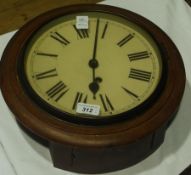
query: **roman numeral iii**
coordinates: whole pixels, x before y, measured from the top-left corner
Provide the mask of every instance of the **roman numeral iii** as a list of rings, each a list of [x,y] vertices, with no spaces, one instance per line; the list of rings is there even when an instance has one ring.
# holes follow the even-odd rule
[[[128,55],[130,61],[134,61],[148,58],[150,57],[150,53],[149,55],[148,51],[142,51],[144,52],[140,52],[129,54]]]
[[[148,82],[150,81],[152,74],[151,72],[141,70],[137,69],[135,69],[131,68],[129,76],[129,78],[135,79]]]

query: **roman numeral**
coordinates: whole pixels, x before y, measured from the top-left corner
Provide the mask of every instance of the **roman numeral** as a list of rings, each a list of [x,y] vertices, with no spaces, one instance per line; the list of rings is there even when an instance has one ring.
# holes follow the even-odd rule
[[[56,69],[55,68],[41,73],[39,73],[33,76],[33,78],[36,78],[38,80],[52,77],[58,76]]]
[[[101,36],[102,39],[106,38],[105,37],[106,32],[108,28],[108,22],[107,22],[104,27],[103,32]]]
[[[65,94],[69,89],[65,89],[68,87],[61,81],[60,81],[57,83],[48,90],[46,92],[47,96],[48,94],[49,99],[51,98],[55,98],[54,99],[56,102],[60,100]]]
[[[64,37],[59,33],[58,32],[54,32],[52,33],[51,33],[50,37],[62,44],[66,46],[67,45],[71,43]]]
[[[143,81],[149,82],[151,78],[152,74],[151,72],[141,70],[137,69],[133,69],[133,67],[130,71],[129,78],[131,78]]]
[[[120,47],[121,47],[125,45],[127,43],[132,39],[133,39],[134,35],[130,34],[128,35],[116,44]]]
[[[148,58],[150,57],[150,53],[149,55],[148,51],[142,51],[144,52],[140,52],[129,54],[128,55],[130,61],[134,61]]]
[[[101,101],[103,105],[103,107],[106,112],[110,110],[113,111],[114,109],[114,108],[110,100],[106,94],[104,95],[100,94],[99,96],[100,96]]]
[[[36,52],[36,55],[48,57],[52,57],[55,58],[59,56],[56,54],[46,53],[40,52]]]
[[[139,99],[138,95],[137,95],[131,91],[124,87],[121,88],[129,95],[139,100]]]
[[[89,36],[88,29],[77,29],[75,25],[73,25],[74,30],[76,31],[78,36],[82,39],[89,38]]]
[[[77,92],[76,94],[72,108],[74,111],[76,108],[77,104],[81,102],[86,103],[87,103],[87,100],[88,96],[83,94],[84,93]]]

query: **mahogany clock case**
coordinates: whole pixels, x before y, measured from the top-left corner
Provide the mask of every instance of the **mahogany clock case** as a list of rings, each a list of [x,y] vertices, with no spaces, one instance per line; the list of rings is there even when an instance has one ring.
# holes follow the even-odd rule
[[[169,37],[159,28],[154,24],[146,19],[130,11],[110,6],[102,5],[77,5],[57,9],[46,13],[34,19],[21,28],[11,40],[4,52],[1,63],[0,72],[0,84],[3,96],[7,104],[19,122],[27,129],[46,140],[50,143],[50,150],[55,167],[77,172],[94,173],[101,173],[116,170],[130,166],[144,159],[158,148],[163,142],[166,130],[175,116],[181,101],[183,95],[186,79],[184,67],[180,53]],[[130,21],[140,26],[151,35],[158,45],[162,56],[164,67],[162,82],[160,86],[151,101],[146,104],[145,110],[138,110],[138,113],[133,113],[133,117],[117,121],[107,122],[102,125],[99,125],[86,122],[81,124],[79,121],[75,122],[71,120],[62,120],[58,117],[54,117],[59,113],[48,111],[37,102],[34,99],[23,84],[23,78],[20,73],[20,63],[27,44],[30,39],[39,28],[48,22],[58,17],[78,12],[85,12],[88,11],[94,11],[114,14]]]

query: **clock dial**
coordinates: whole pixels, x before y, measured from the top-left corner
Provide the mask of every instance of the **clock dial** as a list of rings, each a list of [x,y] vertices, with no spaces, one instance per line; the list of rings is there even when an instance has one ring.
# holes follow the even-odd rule
[[[160,53],[156,43],[148,33],[136,25],[120,17],[105,13],[95,12],[89,12],[87,13],[82,13],[61,17],[50,22],[38,30],[30,41],[25,54],[24,67],[27,79],[33,91],[46,103],[60,111],[77,116],[76,109],[78,103],[86,103],[100,106],[100,113],[99,117],[105,117],[117,115],[131,110],[139,106],[149,99],[156,89],[159,84],[162,74],[162,62]],[[76,16],[83,16],[85,15],[89,17],[89,25],[88,29],[77,29],[76,24]]]

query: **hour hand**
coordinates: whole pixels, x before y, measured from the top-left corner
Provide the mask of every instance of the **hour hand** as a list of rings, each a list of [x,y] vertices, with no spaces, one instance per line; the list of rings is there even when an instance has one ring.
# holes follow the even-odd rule
[[[90,83],[89,86],[90,91],[93,93],[93,98],[96,99],[96,94],[99,90],[100,87],[99,84],[102,80],[102,78],[101,77],[97,77],[93,80],[94,81]]]
[[[94,81],[90,83],[89,86],[90,91],[93,93],[93,98],[96,99],[96,93],[98,92],[99,88],[99,84],[95,81]]]

